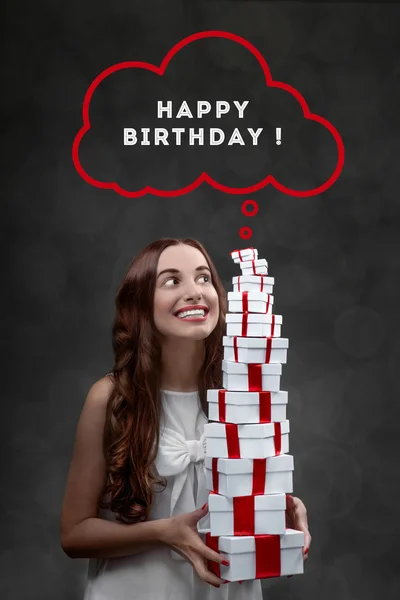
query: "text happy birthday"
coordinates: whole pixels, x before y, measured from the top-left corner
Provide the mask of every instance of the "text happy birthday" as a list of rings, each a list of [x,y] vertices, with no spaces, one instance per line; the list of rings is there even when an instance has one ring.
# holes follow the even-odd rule
[[[207,144],[212,146],[224,144],[231,145],[236,144],[243,145],[247,143],[257,146],[259,137],[263,129],[246,128],[242,133],[237,127],[227,134],[222,128],[197,128],[174,127],[169,130],[165,128],[152,128],[143,127],[139,130],[132,128],[124,128],[124,146],[132,146],[138,144],[143,146],[158,145],[182,144],[182,137],[189,146]],[[227,101],[216,101],[214,108],[209,101],[197,101],[194,114],[190,109],[186,101],[182,102],[176,114],[173,115],[172,101],[167,101],[164,105],[162,101],[157,101],[157,118],[177,119],[192,118],[202,119],[204,115],[211,114],[220,119],[232,110],[237,110],[238,119],[243,119],[245,110],[250,101],[233,101],[232,105]]]

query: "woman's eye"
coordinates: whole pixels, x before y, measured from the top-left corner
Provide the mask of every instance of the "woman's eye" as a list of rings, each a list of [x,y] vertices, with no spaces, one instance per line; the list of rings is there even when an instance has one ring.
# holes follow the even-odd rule
[[[200,278],[205,278],[207,281],[208,282],[212,281],[211,280],[210,276],[208,275],[201,275]]]
[[[177,281],[179,280],[175,277],[170,277],[172,278],[169,278],[165,280],[165,284],[167,284],[172,281]]]
[[[170,287],[174,285],[170,283],[173,282],[179,282],[179,279],[175,277],[171,277],[167,279],[166,279],[164,283],[164,284],[169,286]],[[211,282],[211,278],[208,274],[204,274],[200,276],[199,276],[198,280],[202,278],[206,280],[205,282],[207,283]]]

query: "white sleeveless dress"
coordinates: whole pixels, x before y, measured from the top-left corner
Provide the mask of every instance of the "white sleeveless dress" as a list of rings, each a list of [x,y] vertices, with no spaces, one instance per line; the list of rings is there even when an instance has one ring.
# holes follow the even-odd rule
[[[263,596],[260,580],[221,584],[220,588],[216,588],[200,579],[191,565],[179,555],[167,547],[159,545],[148,551],[119,558],[103,559],[90,559],[84,600],[262,600]],[[164,491],[156,493],[149,519],[153,520],[193,511],[207,502],[208,492],[206,488],[204,468],[204,442],[203,429],[207,419],[201,408],[198,392],[185,393],[162,390],[161,395],[163,414],[160,431],[160,441],[156,464],[157,472],[167,480],[167,486]],[[111,511],[103,510],[100,514],[101,518],[115,521],[115,516]],[[208,515],[199,524],[199,528],[207,528]]]

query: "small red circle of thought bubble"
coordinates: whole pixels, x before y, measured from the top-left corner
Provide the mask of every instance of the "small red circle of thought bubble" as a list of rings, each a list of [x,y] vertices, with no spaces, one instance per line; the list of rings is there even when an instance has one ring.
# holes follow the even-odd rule
[[[255,216],[258,212],[259,207],[258,206],[257,202],[253,200],[247,200],[242,203],[242,213],[246,216],[251,217]],[[247,205],[251,205],[253,208],[252,212],[249,212],[247,207],[249,206]]]
[[[242,239],[249,239],[252,235],[252,231],[250,227],[245,226],[240,229],[239,234]]]

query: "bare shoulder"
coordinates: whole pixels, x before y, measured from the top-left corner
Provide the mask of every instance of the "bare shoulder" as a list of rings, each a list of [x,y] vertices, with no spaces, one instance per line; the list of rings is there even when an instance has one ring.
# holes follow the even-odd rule
[[[95,409],[100,410],[105,410],[107,406],[107,403],[114,388],[114,382],[113,378],[107,375],[94,383],[90,389],[87,396],[84,408],[91,410]]]
[[[100,402],[103,401],[107,401],[114,387],[114,379],[107,375],[94,383],[90,389],[88,394],[88,398],[92,398]]]

